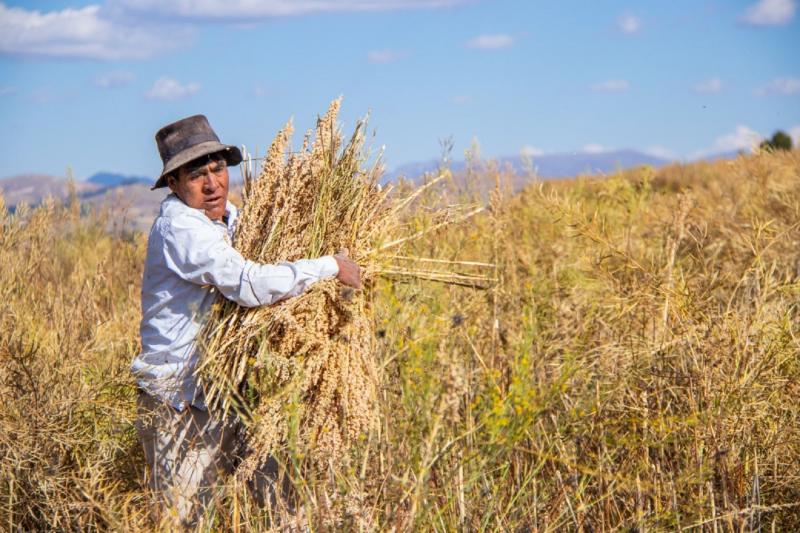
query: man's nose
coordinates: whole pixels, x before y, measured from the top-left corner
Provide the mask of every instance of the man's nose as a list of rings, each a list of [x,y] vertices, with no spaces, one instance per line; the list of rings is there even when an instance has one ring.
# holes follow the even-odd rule
[[[219,184],[217,176],[210,170],[206,172],[204,182],[204,191],[208,193],[212,193],[218,188]]]

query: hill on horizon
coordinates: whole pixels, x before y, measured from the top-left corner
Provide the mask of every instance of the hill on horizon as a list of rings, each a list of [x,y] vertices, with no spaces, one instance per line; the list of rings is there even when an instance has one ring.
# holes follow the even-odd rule
[[[581,175],[606,174],[639,166],[648,165],[656,168],[682,161],[654,156],[631,148],[604,152],[577,152],[549,153],[525,158],[521,156],[504,156],[490,159],[497,162],[500,167],[509,166],[519,174],[526,174],[532,169],[539,178],[548,179],[559,179]],[[386,174],[383,181],[387,182],[402,176],[413,180],[426,173],[434,171],[440,166],[440,161],[436,159],[400,165]],[[700,159],[711,161],[719,159],[728,159],[736,157],[737,152],[725,152],[707,156]],[[455,174],[466,169],[466,160],[454,160],[449,163],[449,167]],[[528,168],[528,160],[532,164],[532,168]]]
[[[579,152],[534,156],[527,161],[521,156],[510,156],[493,159],[500,168],[511,168],[516,175],[511,187],[516,191],[521,190],[530,180],[533,173],[537,178],[546,180],[570,178],[580,175],[601,175],[645,165],[659,168],[674,162],[632,149],[597,153]],[[74,180],[76,194],[84,204],[99,206],[113,194],[114,206],[125,208],[129,224],[138,229],[147,229],[158,210],[164,191],[150,191],[152,178],[102,170],[83,180]],[[22,201],[34,207],[48,196],[63,200],[67,199],[69,192],[68,180],[64,177],[36,174],[25,174],[0,179],[0,190],[3,194],[6,206],[12,210]],[[435,171],[440,165],[439,161],[432,159],[427,161],[405,164],[385,174],[381,182],[387,183],[401,177],[416,181],[426,173]],[[450,161],[449,167],[455,176],[464,175],[468,164],[463,160]],[[736,157],[734,153],[722,153],[704,159],[712,160]],[[232,186],[240,182],[235,175],[231,175]]]
[[[101,171],[93,175],[86,179],[86,182],[101,185],[101,186],[110,187],[140,183],[149,185],[153,182],[152,178],[141,176],[132,176],[106,171]]]
[[[151,181],[143,182],[143,178],[131,177],[107,173],[106,183],[117,183],[113,185],[104,185],[101,180],[73,181],[76,195],[83,205],[93,208],[99,208],[106,205],[112,208],[115,217],[124,222],[131,229],[146,231],[158,212],[161,199],[166,195],[164,190],[150,191]],[[33,208],[49,196],[62,201],[68,200],[70,192],[70,181],[63,177],[37,174],[29,174],[0,179],[0,190],[7,208],[13,212],[20,203],[24,202]]]

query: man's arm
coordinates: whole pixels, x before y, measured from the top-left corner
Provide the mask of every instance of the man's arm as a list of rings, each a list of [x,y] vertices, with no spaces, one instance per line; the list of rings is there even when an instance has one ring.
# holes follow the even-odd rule
[[[315,282],[342,274],[344,283],[360,286],[359,267],[345,256],[327,256],[316,259],[307,259],[276,265],[262,264],[247,260],[225,240],[220,233],[198,216],[191,215],[173,218],[164,232],[164,254],[168,268],[184,280],[202,285],[214,285],[228,299],[246,307],[272,304],[285,298],[298,295]]]

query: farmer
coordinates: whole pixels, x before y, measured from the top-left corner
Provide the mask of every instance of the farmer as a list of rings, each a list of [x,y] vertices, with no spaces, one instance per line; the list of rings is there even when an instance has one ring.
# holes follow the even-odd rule
[[[194,373],[198,360],[197,336],[218,293],[244,307],[268,305],[299,294],[317,281],[334,277],[348,286],[360,288],[360,268],[343,254],[274,265],[261,264],[245,259],[232,245],[237,219],[237,208],[227,200],[229,184],[228,167],[242,162],[241,150],[233,146],[222,144],[203,115],[195,115],[165,126],[156,133],[156,141],[164,168],[152,189],[167,187],[172,191],[161,203],[160,212],[150,230],[142,287],[141,353],[132,362],[132,371],[139,387],[137,428],[149,468],[149,483],[162,507],[185,526],[195,525],[213,496],[218,476],[231,472],[234,466],[234,435],[237,420],[220,416],[206,406],[202,387]]]

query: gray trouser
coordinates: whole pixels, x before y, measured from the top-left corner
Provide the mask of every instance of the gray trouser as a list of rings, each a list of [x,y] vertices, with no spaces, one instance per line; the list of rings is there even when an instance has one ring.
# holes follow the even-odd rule
[[[136,425],[144,450],[146,461],[149,467],[148,482],[162,511],[166,511],[174,521],[184,526],[196,526],[208,506],[212,503],[218,489],[218,481],[233,471],[235,458],[236,434],[239,422],[232,415],[224,419],[191,406],[181,411],[146,393],[140,392],[138,402],[138,415]],[[257,474],[256,480],[247,487],[262,506],[268,497],[271,505],[275,505],[274,481],[278,472],[274,461]]]
[[[213,417],[209,413],[190,406],[179,412],[163,401],[140,391],[138,402],[138,414],[136,426],[143,446],[146,460],[149,467],[148,482],[161,507],[166,508],[173,518],[185,525],[194,525],[213,499],[218,479],[232,472],[235,441],[236,424],[233,418],[224,419]]]

